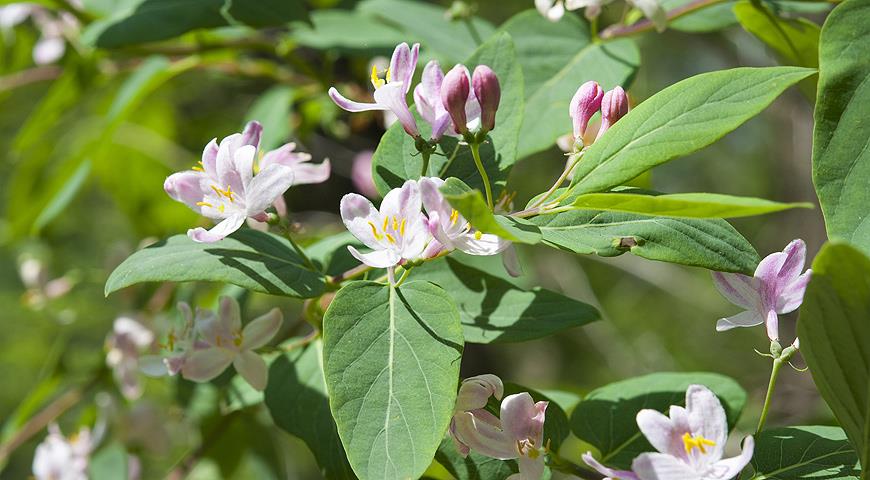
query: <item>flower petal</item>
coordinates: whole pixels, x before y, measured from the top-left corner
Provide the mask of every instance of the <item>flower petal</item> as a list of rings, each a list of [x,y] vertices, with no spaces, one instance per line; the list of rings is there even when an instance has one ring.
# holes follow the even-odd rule
[[[261,124],[257,121],[249,121],[246,125],[241,135],[241,145],[249,145],[255,147],[255,149],[259,148],[260,141],[263,128]]]
[[[498,459],[513,459],[520,456],[515,441],[499,427],[498,419],[485,410],[477,410],[472,412],[460,412],[454,415],[454,428],[457,439],[472,450],[483,455]]]
[[[461,383],[456,402],[455,411],[469,411],[484,408],[488,402],[489,396],[493,396],[500,401],[504,391],[503,384],[500,378],[495,375],[489,374],[484,374],[465,379]]]
[[[588,452],[582,455],[582,458],[585,463],[594,470],[608,478],[623,480],[637,480],[638,478],[633,472],[625,470],[616,470],[605,466],[599,462],[592,456],[591,452]]]
[[[530,439],[536,447],[542,447],[543,426],[548,402],[535,402],[527,391],[505,397],[501,404],[500,417],[505,432],[515,441]]]
[[[771,309],[766,312],[766,316],[765,323],[768,336],[771,341],[779,341],[778,322],[778,315],[774,309]]]
[[[164,190],[172,199],[183,203],[196,212],[201,214],[202,208],[197,203],[203,201],[204,193],[201,187],[201,183],[205,177],[203,173],[191,170],[171,174],[164,182]]]
[[[249,216],[253,216],[264,211],[294,183],[294,175],[292,170],[288,167],[281,165],[273,164],[260,171],[249,183],[246,199],[246,210]]]
[[[415,137],[419,135],[419,131],[414,117],[410,111],[406,100],[407,88],[400,82],[392,82],[379,87],[374,93],[374,98],[377,104],[384,106],[388,110],[395,114],[398,120],[408,134]]]
[[[717,290],[730,302],[745,309],[751,309],[758,308],[761,303],[761,294],[760,296],[761,282],[759,279],[740,274],[717,272],[712,272],[712,277]]]
[[[493,234],[480,234],[479,238],[474,234],[466,234],[452,240],[453,245],[458,249],[468,254],[473,255],[484,256],[495,255],[507,249],[511,244],[511,242],[505,241]]]
[[[764,319],[758,312],[752,311],[745,311],[736,315],[718,320],[716,326],[716,330],[720,332],[739,327],[752,327],[764,323]]]
[[[370,248],[379,249],[381,247],[374,235],[373,228],[369,223],[376,225],[380,223],[380,216],[371,201],[359,194],[351,193],[344,196],[340,203],[340,214],[344,224],[348,231]]]
[[[216,179],[217,175],[216,163],[219,150],[217,139],[214,138],[205,146],[201,157],[202,167],[204,171],[207,175]]]
[[[703,476],[692,468],[687,464],[673,456],[662,453],[644,453],[635,458],[632,464],[632,469],[640,480],[704,480]]]
[[[188,230],[187,234],[193,241],[204,243],[210,243],[219,241],[237,230],[243,224],[246,217],[244,214],[235,214],[226,218],[209,230],[200,227]]]
[[[383,217],[395,217],[408,219],[409,223],[416,217],[421,217],[422,200],[418,184],[415,180],[407,180],[401,187],[394,189],[387,193],[382,202],[380,208],[380,212]]]
[[[237,372],[255,389],[262,392],[267,386],[268,376],[267,366],[264,360],[258,355],[250,351],[242,351],[233,361],[233,365]]]
[[[808,270],[782,289],[777,299],[776,312],[780,314],[784,314],[789,313],[797,309],[802,303],[804,297],[805,291],[812,274],[812,270]]]
[[[195,382],[206,382],[215,378],[223,372],[233,361],[233,356],[231,352],[220,348],[207,348],[191,352],[187,357],[181,370],[182,377]]]
[[[398,253],[391,249],[377,250],[367,253],[362,253],[352,246],[348,246],[348,250],[356,259],[365,264],[375,268],[387,268],[397,265],[401,259],[401,257]]]
[[[444,221],[448,220],[453,209],[443,196],[439,190],[444,184],[444,180],[436,177],[424,177],[419,179],[418,184],[420,192],[422,203],[428,214],[437,213]]]
[[[543,478],[545,467],[543,454],[534,459],[522,454],[518,459],[519,473],[509,476],[507,480],[540,480]]]
[[[281,312],[278,308],[274,308],[266,314],[255,319],[247,324],[242,331],[243,340],[240,346],[240,350],[251,350],[261,347],[270,341],[279,331],[283,321],[283,317]]]
[[[680,428],[669,418],[660,412],[652,409],[644,409],[637,413],[636,421],[640,430],[654,448],[660,452],[672,455],[685,456],[684,448],[681,436],[685,433],[684,429]]]
[[[328,92],[331,99],[342,109],[350,112],[354,112],[388,110],[387,106],[380,105],[377,103],[363,103],[350,100],[341,95],[334,87],[331,87]]]
[[[693,435],[700,435],[716,444],[708,447],[707,457],[716,462],[722,457],[727,439],[728,429],[725,411],[716,395],[703,385],[689,385],[686,394],[686,407],[690,430]]]
[[[390,72],[391,82],[399,82],[404,86],[403,94],[407,94],[410,88],[411,82],[417,63],[419,51],[419,43],[415,44],[410,49],[408,44],[404,42],[396,46],[392,55],[390,65]]]
[[[511,277],[520,277],[523,273],[522,266],[518,258],[515,247],[512,244],[503,250],[502,255],[502,262],[505,269]]]
[[[750,461],[754,452],[754,440],[752,436],[749,436],[744,440],[741,455],[717,462],[712,466],[714,478],[726,480],[736,477],[746,466]]]
[[[236,332],[240,332],[242,328],[240,306],[236,299],[230,296],[220,296],[219,315],[220,325],[223,331],[231,335]]]

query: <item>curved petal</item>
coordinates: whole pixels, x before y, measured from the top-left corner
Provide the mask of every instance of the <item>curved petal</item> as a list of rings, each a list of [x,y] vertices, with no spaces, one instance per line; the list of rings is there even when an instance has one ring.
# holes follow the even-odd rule
[[[804,266],[806,258],[806,245],[804,241],[800,239],[795,239],[786,246],[782,253],[785,254],[785,258],[777,274],[778,283],[783,284],[787,284],[792,282],[799,277]]]
[[[703,476],[688,465],[680,460],[670,455],[661,453],[644,453],[635,458],[632,464],[632,469],[640,480],[704,480]]]
[[[454,415],[455,434],[458,440],[476,452],[493,458],[505,460],[520,457],[515,441],[495,424],[492,420],[499,421],[490,414],[483,410],[473,412],[460,412]]]
[[[480,234],[479,237],[474,234],[464,234],[452,240],[456,248],[471,255],[485,256],[494,255],[500,253],[509,247],[511,243],[503,240],[494,234]]]
[[[812,274],[812,270],[807,270],[805,273],[799,276],[792,282],[782,288],[776,300],[776,313],[783,314],[789,313],[797,309],[802,303],[805,291]]]
[[[752,311],[745,311],[736,315],[718,320],[716,326],[716,331],[725,331],[739,327],[750,327],[759,325],[765,321],[758,312]]]
[[[523,273],[522,266],[518,258],[515,247],[511,244],[502,251],[502,262],[505,269],[511,277],[520,277]]]
[[[267,365],[264,360],[258,355],[250,351],[242,351],[233,361],[233,365],[237,372],[255,389],[262,392],[266,388],[268,377]]]
[[[652,409],[645,409],[637,413],[636,421],[640,430],[654,448],[660,452],[672,455],[685,456],[684,448],[681,436],[686,432],[681,429],[675,428],[674,422],[669,418],[660,412]]]
[[[500,401],[504,391],[503,384],[500,378],[495,375],[489,374],[477,375],[479,376],[470,377],[462,381],[457,397],[455,411],[468,411],[484,408],[488,402],[489,396],[493,396]]]
[[[234,161],[235,169],[238,174],[241,181],[242,193],[246,193],[253,176],[253,165],[257,152],[256,146],[248,145],[243,145],[234,152]]]
[[[401,259],[401,256],[396,252],[392,250],[376,250],[365,254],[360,252],[352,246],[348,246],[348,250],[356,259],[365,264],[377,268],[387,268],[397,265]]]
[[[452,208],[440,192],[440,187],[444,185],[444,180],[437,177],[422,177],[418,182],[422,203],[425,209],[428,214],[437,213],[444,219],[448,220],[452,212]]]
[[[528,439],[534,442],[534,446],[540,448],[542,444],[543,425],[548,402],[535,402],[527,391],[505,397],[501,404],[500,419],[506,433],[515,441]]]
[[[188,355],[181,369],[182,376],[187,379],[196,382],[206,382],[215,378],[219,375],[232,363],[234,355],[229,351],[219,348],[205,348],[207,349],[197,350]]]
[[[322,163],[318,164],[302,163],[297,165],[294,170],[294,178],[293,185],[310,184],[315,184],[324,182],[329,179],[331,171],[331,165],[329,159],[325,159]]]
[[[377,88],[374,93],[374,98],[376,103],[385,107],[393,113],[394,113],[406,132],[413,137],[419,136],[419,132],[415,119],[410,111],[405,97],[408,89],[400,82],[392,82]]]
[[[248,216],[252,216],[265,210],[293,184],[294,180],[294,175],[292,169],[283,165],[273,164],[260,171],[249,183],[246,199],[246,208]]]
[[[277,308],[274,308],[266,314],[255,319],[247,324],[242,331],[242,342],[240,346],[240,350],[251,350],[261,347],[270,341],[277,333],[280,329],[283,319],[281,311]]]
[[[373,111],[388,110],[388,108],[382,105],[375,103],[363,103],[350,100],[341,95],[334,87],[331,87],[328,92],[330,97],[336,105],[345,110],[351,112]]]
[[[689,385],[686,394],[686,409],[688,413],[689,426],[693,435],[700,435],[716,444],[709,446],[705,458],[709,458],[712,463],[722,458],[727,439],[728,427],[725,411],[716,395],[703,385]]]
[[[197,203],[203,201],[204,193],[201,187],[201,183],[205,176],[203,173],[191,170],[171,174],[164,182],[164,190],[172,199],[183,203],[196,212],[201,214],[202,208]]]
[[[728,480],[737,476],[749,463],[754,453],[754,440],[752,436],[749,436],[744,440],[741,455],[716,462],[712,467],[712,478]]]
[[[367,246],[376,249],[381,247],[374,235],[373,229],[370,223],[377,225],[380,223],[380,216],[373,203],[363,196],[355,193],[345,194],[340,203],[340,214],[343,222],[348,231]]]
[[[404,86],[403,94],[407,94],[410,88],[411,81],[416,68],[419,52],[419,43],[415,44],[410,48],[408,44],[404,42],[396,46],[392,55],[390,65],[390,72],[391,82],[399,82]]]
[[[759,279],[740,274],[717,272],[711,272],[715,287],[730,302],[745,309],[750,309],[757,308],[761,303],[761,298],[760,293],[761,283]]]
[[[422,255],[427,245],[430,241],[432,237],[428,230],[427,223],[422,215],[418,214],[416,219],[412,219],[407,226],[406,234],[403,238],[400,254],[404,259],[416,259]]]
[[[767,311],[765,322],[768,337],[772,341],[779,341],[778,326],[778,316],[775,310],[771,309]]]
[[[254,120],[247,123],[241,135],[241,145],[249,145],[255,147],[256,150],[259,146],[263,128],[259,121]]]
[[[638,480],[638,477],[633,472],[625,470],[616,470],[605,466],[599,462],[592,456],[591,452],[587,452],[581,456],[583,461],[594,470],[608,478],[623,480]]]
[[[518,458],[519,473],[508,476],[508,480],[541,480],[543,477],[545,468],[544,459],[544,455],[540,455],[533,459],[533,458],[523,455]]]
[[[216,164],[219,148],[216,137],[205,146],[201,157],[202,167],[204,171],[207,175],[216,179],[217,177],[217,173]]]
[[[241,313],[239,304],[236,299],[230,296],[220,296],[219,315],[220,325],[223,331],[232,334],[241,331],[242,326],[241,319]]]
[[[395,217],[408,219],[409,223],[416,217],[421,217],[422,200],[418,184],[415,180],[408,180],[400,187],[392,190],[383,198],[380,208],[381,215],[385,217]]]
[[[246,216],[242,214],[235,214],[226,218],[209,230],[200,227],[188,230],[187,234],[193,241],[204,243],[210,243],[218,241],[224,238],[237,230],[244,222]]]

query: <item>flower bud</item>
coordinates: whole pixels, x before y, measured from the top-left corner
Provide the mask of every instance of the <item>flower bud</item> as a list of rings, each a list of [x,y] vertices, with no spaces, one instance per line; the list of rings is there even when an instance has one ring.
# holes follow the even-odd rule
[[[498,79],[494,71],[489,67],[485,65],[480,65],[475,68],[472,78],[472,86],[476,97],[480,105],[481,111],[481,130],[482,134],[493,129],[495,125],[495,117],[500,101],[500,87]]]
[[[444,78],[441,89],[441,100],[444,107],[449,114],[453,122],[455,133],[467,133],[467,119],[465,109],[466,102],[470,93],[469,77],[468,72],[465,66],[460,64],[452,68]]]
[[[601,106],[602,119],[600,128],[596,139],[601,137],[601,135],[621,118],[627,114],[629,109],[628,98],[622,87],[618,86],[603,95]]]
[[[592,117],[601,107],[604,92],[601,86],[595,81],[588,81],[578,88],[571,101],[569,109],[569,114],[572,119],[573,125],[573,134],[575,139],[582,138],[586,131],[588,123]]]

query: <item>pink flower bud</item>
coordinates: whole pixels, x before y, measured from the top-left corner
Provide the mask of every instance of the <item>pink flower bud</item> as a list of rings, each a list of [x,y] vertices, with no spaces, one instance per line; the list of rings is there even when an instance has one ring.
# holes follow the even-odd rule
[[[495,117],[500,101],[500,87],[498,79],[494,71],[486,65],[480,65],[475,68],[472,78],[472,86],[476,97],[480,105],[481,111],[481,124],[482,132],[486,132],[492,130],[495,125]]]
[[[441,100],[444,107],[449,114],[453,122],[456,133],[463,133],[467,132],[467,120],[465,106],[470,93],[469,76],[467,68],[463,65],[459,64],[452,68],[444,78],[441,89]]]
[[[585,135],[588,123],[594,114],[600,109],[604,92],[600,85],[594,81],[588,81],[578,88],[571,101],[569,109],[569,114],[572,119],[573,125],[573,134],[575,139],[580,138]]]
[[[602,119],[600,128],[596,139],[601,137],[601,135],[621,118],[627,114],[629,109],[628,98],[622,87],[618,86],[603,95],[601,105]]]

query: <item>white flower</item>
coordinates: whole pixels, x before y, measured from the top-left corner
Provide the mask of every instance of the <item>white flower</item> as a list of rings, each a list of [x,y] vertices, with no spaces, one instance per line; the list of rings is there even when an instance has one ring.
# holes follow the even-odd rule
[[[64,437],[56,424],[52,424],[48,427],[49,435],[36,447],[32,468],[33,474],[36,480],[88,480],[88,470],[89,458],[94,446],[92,442],[91,433],[87,428],[80,429],[79,433],[69,438]]]

